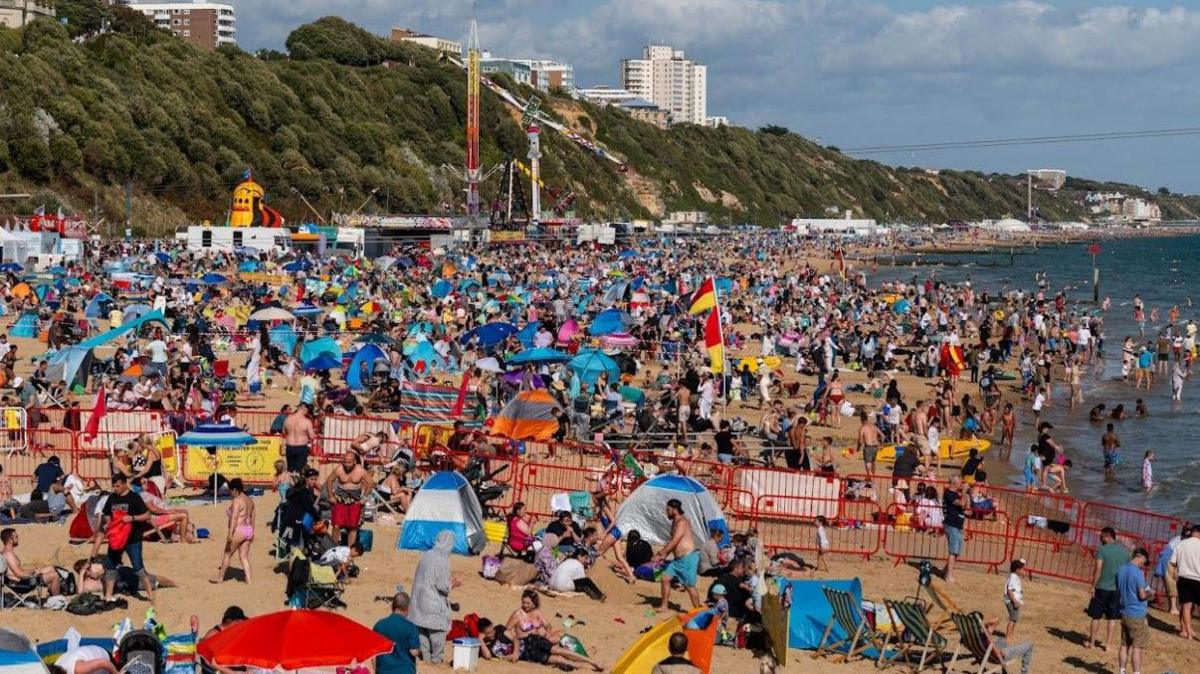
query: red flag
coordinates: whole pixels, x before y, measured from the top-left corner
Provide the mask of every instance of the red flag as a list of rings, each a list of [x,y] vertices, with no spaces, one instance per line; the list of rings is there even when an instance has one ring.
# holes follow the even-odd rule
[[[464,374],[459,390],[457,398],[451,413],[452,416],[457,417],[462,416],[464,408],[470,374],[468,369]]]
[[[710,367],[714,373],[722,373],[724,365],[724,346],[721,332],[719,310],[714,308],[707,318],[704,331],[705,345],[710,358]]]
[[[691,315],[696,315],[710,309],[716,307],[716,294],[715,283],[712,277],[708,277],[699,287],[696,292],[692,295],[688,312]]]
[[[85,440],[90,441],[97,437],[101,420],[107,414],[106,393],[105,387],[100,387],[97,393],[92,412],[89,419],[83,434]]]

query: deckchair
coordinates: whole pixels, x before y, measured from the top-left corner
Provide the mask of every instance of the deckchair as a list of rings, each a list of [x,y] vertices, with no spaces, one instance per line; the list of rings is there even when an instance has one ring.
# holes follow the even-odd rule
[[[881,648],[877,666],[882,666],[885,660],[890,663],[902,658],[910,662],[919,653],[920,657],[913,667],[912,674],[917,674],[938,661],[943,671],[948,641],[929,621],[922,607],[914,602],[902,600],[896,601],[885,599],[885,605],[892,619],[892,625],[903,625],[903,635],[896,638],[897,651],[885,659],[886,647],[895,631],[887,636],[884,643],[885,648]]]
[[[1006,657],[1005,653],[995,642],[984,624],[982,614],[976,611],[968,614],[953,612],[950,616],[960,634],[960,643],[956,646],[948,669],[953,672],[962,650],[967,650],[964,654],[979,664],[976,674],[1009,674],[1010,670],[1006,663],[1016,660],[1019,656]]]
[[[15,582],[8,578],[6,560],[0,556],[0,609],[8,608],[27,607],[39,608],[44,604],[43,591],[43,584],[29,580]]]
[[[832,615],[813,658],[817,658],[826,652],[834,653],[840,655],[838,661],[845,662],[857,655],[865,657],[862,652],[873,646],[882,650],[887,638],[885,634],[873,628],[866,619],[861,606],[849,592],[828,587],[822,589],[832,609]],[[835,625],[839,626],[847,634],[843,639],[825,645],[830,639]]]

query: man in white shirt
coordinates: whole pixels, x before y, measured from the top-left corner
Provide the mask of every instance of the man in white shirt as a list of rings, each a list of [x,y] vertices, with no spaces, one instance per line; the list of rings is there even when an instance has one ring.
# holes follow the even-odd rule
[[[703,419],[707,420],[711,419],[712,411],[715,398],[715,387],[712,374],[706,374],[699,388],[699,416]]]
[[[1192,615],[1194,606],[1200,603],[1200,527],[1192,525],[1190,536],[1182,538],[1172,554],[1170,564],[1177,569],[1177,592],[1180,604],[1181,636],[1185,639],[1195,639],[1196,635],[1192,625]]]
[[[146,345],[146,349],[150,356],[150,371],[165,376],[167,372],[168,356],[168,348],[165,342],[160,338],[155,338]]]

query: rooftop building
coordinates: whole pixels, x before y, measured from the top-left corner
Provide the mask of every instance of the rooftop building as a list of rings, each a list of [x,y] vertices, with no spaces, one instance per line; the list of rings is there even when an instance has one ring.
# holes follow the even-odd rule
[[[176,36],[206,49],[213,49],[223,44],[236,45],[236,13],[233,4],[196,1],[146,3],[121,0],[122,4],[142,13],[153,21],[157,27],[171,31]]]
[[[392,27],[389,38],[394,42],[407,42],[423,46],[443,52],[462,55],[463,49],[461,42],[417,32],[407,28],[399,27]]]
[[[639,59],[624,59],[621,64],[620,76],[621,86],[636,96],[647,100],[670,112],[674,123],[691,123],[703,125],[707,120],[707,67],[686,58],[684,52],[665,45],[649,45],[643,49],[643,57]]]
[[[56,12],[50,0],[0,0],[0,25],[12,28],[19,28],[40,17],[56,17]]]

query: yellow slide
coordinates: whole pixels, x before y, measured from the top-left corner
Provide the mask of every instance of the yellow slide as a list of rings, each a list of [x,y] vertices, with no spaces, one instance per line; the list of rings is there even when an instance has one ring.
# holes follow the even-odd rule
[[[990,448],[991,442],[985,439],[965,440],[942,439],[939,443],[939,453],[942,460],[965,460],[969,455],[970,449],[977,449],[980,454],[985,452]],[[895,461],[896,455],[896,445],[885,445],[877,452],[876,461],[882,463],[891,463]],[[856,454],[855,448],[848,448],[843,451],[843,457],[849,457]]]
[[[691,618],[709,609],[699,607],[686,614],[677,614],[663,621],[641,636],[621,657],[612,669],[612,674],[649,674],[658,663],[669,657],[668,640],[673,633],[682,631],[689,637],[688,657],[705,674],[709,674],[715,637],[716,621],[710,619],[703,629],[685,629],[684,627]]]

